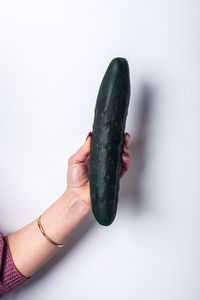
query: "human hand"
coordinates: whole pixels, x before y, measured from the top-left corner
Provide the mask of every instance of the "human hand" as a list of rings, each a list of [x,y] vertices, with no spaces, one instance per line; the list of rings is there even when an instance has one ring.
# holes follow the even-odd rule
[[[80,199],[81,201],[85,203],[91,208],[90,192],[89,177],[90,155],[90,149],[92,137],[92,132],[90,132],[87,137],[83,145],[71,156],[68,161],[67,180],[67,190],[66,190],[69,194],[74,195]],[[123,148],[121,165],[120,180],[130,167],[131,157],[131,153],[128,145],[130,138],[129,133],[125,133],[124,136]]]

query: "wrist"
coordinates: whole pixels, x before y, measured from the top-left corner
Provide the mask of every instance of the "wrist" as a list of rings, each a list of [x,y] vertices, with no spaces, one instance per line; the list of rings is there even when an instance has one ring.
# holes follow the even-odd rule
[[[89,206],[82,202],[79,197],[75,194],[68,192],[70,191],[65,191],[56,202],[53,203],[42,215],[41,221],[46,233],[50,236],[49,237],[58,243],[65,243],[68,237],[90,212]]]
[[[73,191],[69,188],[67,188],[63,195],[64,201],[68,208],[76,207],[78,211],[80,209],[87,214],[90,212],[91,212],[91,205],[90,201],[86,201],[85,199],[86,197],[79,195],[81,194]]]

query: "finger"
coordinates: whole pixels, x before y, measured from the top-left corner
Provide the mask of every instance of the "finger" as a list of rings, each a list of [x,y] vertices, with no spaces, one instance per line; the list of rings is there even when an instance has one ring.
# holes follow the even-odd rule
[[[126,146],[124,144],[123,148],[122,155],[125,153],[126,154],[129,156],[131,155],[131,153],[130,149]]]
[[[121,169],[120,175],[120,179],[123,177],[126,172],[126,170],[125,169]]]
[[[74,163],[80,163],[85,161],[90,153],[90,149],[92,136],[92,132],[90,132],[87,137],[85,142],[84,143],[71,157],[71,161]]]
[[[124,176],[124,175],[128,170],[126,166],[122,165],[120,174],[120,178]]]
[[[125,153],[123,153],[122,158],[122,167],[124,167],[128,170],[130,166],[131,158],[130,160],[130,155]]]
[[[129,170],[130,166],[130,162],[125,162],[127,163],[122,163],[120,175],[120,178],[124,176],[125,173]]]
[[[130,135],[127,131],[124,135],[123,147],[124,146],[128,146],[128,144],[130,139]]]
[[[123,176],[130,167],[131,161],[131,154],[130,150],[127,150],[127,152],[123,152],[122,155],[122,160],[121,167],[120,178],[123,177]]]

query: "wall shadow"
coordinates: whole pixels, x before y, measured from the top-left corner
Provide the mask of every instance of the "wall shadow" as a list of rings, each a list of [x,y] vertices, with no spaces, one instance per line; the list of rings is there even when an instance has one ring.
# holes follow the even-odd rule
[[[130,143],[129,147],[131,151],[131,167],[122,179],[120,190],[120,197],[124,198],[123,201],[120,201],[120,206],[127,205],[127,204],[133,208],[134,213],[138,213],[144,210],[148,209],[149,202],[145,200],[145,197],[143,197],[143,188],[145,171],[149,160],[148,161],[149,155],[148,150],[150,141],[151,131],[153,120],[155,101],[155,89],[149,85],[145,82],[143,82],[140,88],[140,92],[137,101],[137,109],[135,115],[135,109],[132,115],[135,118],[132,122],[132,126],[133,138]]]

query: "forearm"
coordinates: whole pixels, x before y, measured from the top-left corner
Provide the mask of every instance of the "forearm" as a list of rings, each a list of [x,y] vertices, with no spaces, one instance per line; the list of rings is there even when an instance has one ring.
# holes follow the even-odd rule
[[[60,248],[57,247],[50,242],[44,237],[39,229],[37,222],[38,218],[26,226],[12,234],[8,236],[8,241],[11,253],[16,267],[24,276],[29,277],[50,259]],[[46,210],[42,214],[41,223],[46,233],[50,238],[58,243],[65,243],[71,234],[86,216],[90,213],[91,209],[88,205],[80,201],[76,196],[72,195],[66,191],[61,197],[57,200]]]

